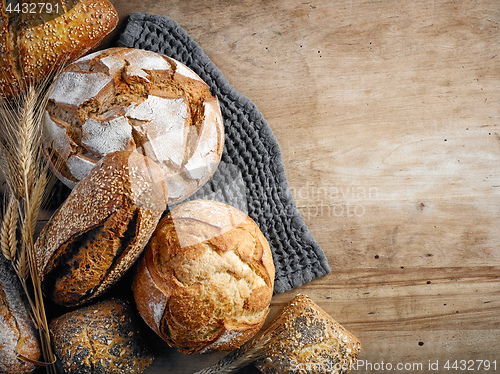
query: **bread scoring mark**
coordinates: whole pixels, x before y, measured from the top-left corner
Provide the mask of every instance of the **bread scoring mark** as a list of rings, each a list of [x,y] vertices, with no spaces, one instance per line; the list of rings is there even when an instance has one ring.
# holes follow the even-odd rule
[[[71,155],[88,153],[88,160],[93,153],[97,159],[108,152],[125,149],[140,149],[142,153],[155,160],[164,171],[169,189],[169,199],[172,203],[189,196],[205,183],[216,169],[222,153],[223,137],[223,124],[217,100],[212,97],[206,84],[191,70],[172,59],[152,52],[123,48],[112,48],[82,59],[69,66],[64,74],[68,74],[55,89],[61,89],[72,84],[85,87],[95,79],[94,88],[83,94],[78,93],[64,99],[65,92],[55,93],[48,108],[50,116],[63,119],[69,125],[65,135],[70,139],[68,147]],[[78,77],[79,82],[65,83],[65,78]],[[90,128],[92,133],[84,133],[85,128]],[[48,134],[44,144],[51,140]],[[104,128],[101,133],[97,130],[99,126]],[[105,137],[110,139],[103,145]],[[85,78],[95,75],[99,78]],[[77,180],[82,178],[72,175]],[[62,134],[51,134],[58,137]],[[121,121],[117,127],[116,121]]]
[[[133,152],[119,152],[108,155],[101,160],[96,168],[79,183],[42,231],[35,245],[36,252],[44,288],[61,304],[72,305],[89,300],[103,292],[128,269],[143,249],[149,236],[153,231],[166,205],[166,199],[161,172],[158,167],[151,162],[149,171],[137,167],[140,163],[136,159],[145,157]],[[146,181],[155,179],[161,181],[155,184]],[[147,210],[154,205],[159,210]],[[68,274],[68,264],[74,268]],[[147,163],[144,159],[141,165]]]
[[[97,225],[84,232],[80,232],[69,238],[57,250],[46,268],[43,284],[43,289],[56,303],[64,305],[77,305],[84,300],[88,300],[91,295],[95,297],[108,276],[135,239],[138,222],[138,212],[132,208],[131,203],[123,200],[113,213],[108,216]]]
[[[148,266],[164,280],[154,278],[154,282],[166,282],[158,290],[164,293],[168,301],[161,322],[157,324],[165,339],[185,353],[196,353],[219,349],[236,348],[256,332],[262,325],[268,312],[274,277],[274,268],[272,264],[264,263],[262,259],[264,250],[260,239],[255,239],[260,235],[265,239],[255,223],[243,213],[230,206],[220,203],[198,200],[179,205],[161,220],[146,250],[146,256],[153,256]],[[157,314],[150,304],[150,314]]]
[[[112,82],[112,80],[109,76],[102,73],[90,72],[77,72],[68,71],[61,73],[56,81],[49,99],[54,102],[59,106],[64,107],[77,107],[96,96],[100,92],[104,89],[104,87]]]
[[[135,146],[131,128],[126,117],[120,116],[121,117],[111,118],[103,122],[98,122],[92,119],[87,119],[82,127],[82,144],[87,149],[98,156],[102,157],[109,153],[113,152],[118,149],[129,150],[134,150]],[[83,177],[77,178],[82,179]]]

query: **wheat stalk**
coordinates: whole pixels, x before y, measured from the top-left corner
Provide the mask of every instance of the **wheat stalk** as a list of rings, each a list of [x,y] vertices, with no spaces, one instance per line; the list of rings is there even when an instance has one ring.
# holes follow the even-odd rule
[[[193,374],[229,374],[234,373],[240,369],[266,356],[268,353],[272,344],[282,336],[284,328],[281,320],[277,319],[271,323],[271,325],[264,330],[258,333],[238,349],[233,351],[211,366]]]
[[[0,100],[3,123],[0,145],[0,167],[7,181],[9,196],[9,202],[0,227],[0,243],[3,255],[12,262],[14,268],[22,284],[29,301],[34,320],[38,328],[42,353],[48,373],[57,373],[54,365],[55,359],[51,345],[51,341],[45,309],[35,250],[34,241],[36,226],[47,189],[49,179],[47,165],[44,159],[41,148],[42,118],[48,97],[47,83],[51,80],[47,80],[41,84],[36,86],[28,84],[13,103],[4,99]],[[20,244],[17,239],[17,231],[18,227],[20,232]],[[27,284],[31,279],[31,288]]]

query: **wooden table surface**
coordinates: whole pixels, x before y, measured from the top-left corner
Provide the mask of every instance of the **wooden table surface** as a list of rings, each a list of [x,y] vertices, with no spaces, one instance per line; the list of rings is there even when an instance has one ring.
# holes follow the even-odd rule
[[[292,0],[264,1],[192,0],[112,0],[120,15],[120,26],[107,40],[117,36],[129,13],[139,11],[168,16],[178,22],[200,45],[236,89],[252,100],[263,114],[280,143],[292,194],[309,228],[327,256],[333,272],[299,288],[273,297],[270,319],[298,292],[308,295],[363,342],[357,373],[380,373],[391,372],[408,373],[433,373],[500,372],[500,0],[467,0],[444,1]],[[191,373],[215,361],[219,355],[185,356],[159,344],[162,354],[144,373]],[[490,370],[486,370],[479,360],[491,360]]]

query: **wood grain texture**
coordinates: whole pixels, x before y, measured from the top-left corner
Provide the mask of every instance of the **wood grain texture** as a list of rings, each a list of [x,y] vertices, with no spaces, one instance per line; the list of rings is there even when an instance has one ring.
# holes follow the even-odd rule
[[[364,363],[423,364],[399,373],[450,373],[443,366],[447,360],[497,360],[497,373],[500,369],[500,147],[500,2],[495,0],[419,1],[388,0],[246,1],[152,1],[134,2],[114,0],[122,25],[129,13],[139,11],[168,16],[178,22],[200,45],[236,89],[252,100],[263,114],[280,142],[290,187],[303,217],[331,263],[332,273],[293,291],[273,297],[271,317],[299,291],[308,295],[363,342],[360,358]],[[186,357],[158,344],[161,355],[145,373],[191,373],[217,361],[218,355]],[[357,368],[359,373],[390,372],[366,366]],[[438,370],[429,371],[428,364],[439,360]]]

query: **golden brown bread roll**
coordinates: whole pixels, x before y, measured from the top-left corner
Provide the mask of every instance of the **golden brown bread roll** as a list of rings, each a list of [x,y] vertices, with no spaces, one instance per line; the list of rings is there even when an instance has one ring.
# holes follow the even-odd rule
[[[35,369],[35,365],[24,362],[17,358],[18,354],[32,360],[39,360],[41,355],[40,347],[38,341],[38,335],[33,324],[28,304],[23,292],[21,285],[10,263],[0,253],[0,373],[9,374],[25,374],[30,373]]]
[[[43,143],[47,156],[51,155],[52,168],[61,181],[71,188],[88,173],[97,161],[107,153],[115,151],[140,149],[142,153],[156,161],[165,174],[170,204],[179,202],[192,194],[204,184],[213,174],[221,158],[224,140],[223,122],[217,97],[212,96],[206,83],[186,66],[175,60],[154,52],[130,48],[111,48],[84,57],[71,64],[56,79],[45,115]]]
[[[314,374],[335,373],[344,374],[349,372],[353,367],[361,348],[361,342],[337,322],[307,296],[300,293],[283,309],[265,334],[271,337],[267,344],[265,356],[256,363],[257,368],[265,374],[283,373],[294,374]]]
[[[155,228],[166,206],[166,195],[163,173],[154,162],[136,152],[121,151],[108,154],[96,166],[78,185],[51,218],[40,234],[35,245],[43,292],[57,304],[69,306],[79,305],[92,299],[101,294],[120,278],[139,256]]]
[[[52,336],[54,349],[56,356],[62,364],[64,372],[68,374],[139,374],[154,361],[144,342],[134,314],[127,301],[116,299],[111,299],[102,302],[69,312],[51,321],[49,328]]]
[[[267,241],[254,221],[244,213],[231,206],[217,202],[204,200],[195,200],[178,205],[161,220],[145,251],[133,283],[133,292],[139,312],[147,324],[171,346],[176,346],[182,353],[199,353],[220,350],[228,350],[237,348],[255,334],[262,326],[268,313],[273,290],[275,270],[270,249]]]
[[[26,82],[41,82],[48,74],[53,73],[58,64],[69,62],[81,56],[99,44],[105,36],[114,29],[118,21],[118,15],[112,4],[107,0],[46,0],[42,2],[20,0],[18,1],[2,1],[0,15],[0,81],[0,96],[12,97],[25,88]]]
[[[233,351],[216,363],[194,374],[210,374],[235,372],[251,363],[255,363],[258,368],[265,374],[345,374],[354,368],[361,346],[359,340],[341,326],[306,295],[299,294],[285,306],[279,314],[266,329],[261,331],[238,349]]]

